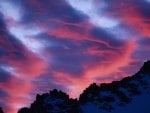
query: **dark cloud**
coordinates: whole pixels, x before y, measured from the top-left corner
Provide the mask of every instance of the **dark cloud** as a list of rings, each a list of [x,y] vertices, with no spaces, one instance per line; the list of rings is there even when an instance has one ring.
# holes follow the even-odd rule
[[[46,73],[48,74],[43,74],[43,75],[37,78],[35,79],[37,80],[33,80],[32,83],[33,85],[34,83],[36,92],[34,92],[31,92],[32,95],[35,96],[37,91],[38,92],[42,93],[47,92],[53,89],[64,90],[62,91],[67,91],[66,87],[62,85],[57,84],[55,80],[55,76],[51,73]],[[50,87],[47,87],[48,86]]]
[[[50,48],[50,50],[53,55],[53,59],[52,68],[55,70],[69,73],[76,76],[81,76],[82,74],[83,67],[88,63],[90,64],[91,63],[96,61],[101,58],[94,56],[90,56],[87,54],[85,54],[86,49],[90,47],[90,43],[86,42],[80,42],[80,46],[76,46],[73,42],[65,40],[63,40],[62,42],[61,40],[62,47],[61,45],[54,47]]]
[[[74,9],[64,0],[57,0],[53,1],[49,0],[45,0],[41,1],[42,0],[38,0],[34,1],[24,1],[25,14],[23,18],[23,21],[34,21],[43,22],[47,22],[47,25],[49,21],[52,20],[56,19],[60,20],[64,22],[73,23],[77,23],[87,20],[87,16],[86,16],[82,14],[78,11]]]
[[[10,57],[14,59],[19,59],[17,60],[26,58],[24,56],[23,50],[24,48],[23,46],[21,42],[20,44],[20,41],[15,39],[15,37],[10,34],[7,28],[7,26],[4,20],[4,18],[0,13],[0,55],[1,59],[4,58],[10,58]]]
[[[139,13],[143,16],[141,17],[145,17],[144,18],[149,20],[150,16],[149,11],[150,13],[150,7],[149,3],[145,0],[135,0],[134,2],[137,7],[137,8],[139,11]]]
[[[6,25],[3,18],[4,18],[2,14],[0,12],[0,33],[3,34],[3,32],[7,31],[6,30]]]
[[[113,46],[116,47],[123,46],[124,44],[124,42],[123,41],[118,39],[117,37],[116,39],[116,36],[112,34],[107,31],[104,30],[100,28],[95,27],[92,31],[92,35],[96,38],[102,40],[106,42],[113,47]],[[105,48],[108,48],[105,50],[110,49],[112,49],[105,46]]]
[[[10,76],[11,76],[9,73],[2,69],[1,65],[0,67],[0,83],[4,82],[4,83],[8,81]]]
[[[144,46],[150,47],[150,38],[143,38],[138,41],[139,45]]]
[[[8,96],[8,95],[5,91],[1,90],[0,91],[0,98],[4,98]]]

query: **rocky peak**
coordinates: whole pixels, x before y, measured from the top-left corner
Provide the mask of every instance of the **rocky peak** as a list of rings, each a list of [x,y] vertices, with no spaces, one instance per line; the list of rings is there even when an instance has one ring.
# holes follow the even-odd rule
[[[142,67],[139,72],[145,74],[150,73],[150,60],[146,62],[145,62],[143,66]]]

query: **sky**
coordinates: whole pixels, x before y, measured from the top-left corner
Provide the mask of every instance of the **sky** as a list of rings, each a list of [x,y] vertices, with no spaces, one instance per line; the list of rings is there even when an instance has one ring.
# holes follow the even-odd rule
[[[37,93],[43,93],[55,88],[63,91],[69,94],[73,98],[78,98],[83,89],[84,89],[94,82],[99,84],[105,82],[110,82],[114,80],[119,80],[124,77],[131,75],[138,71],[144,61],[150,59],[150,0],[0,0],[0,105],[6,113],[16,113],[18,109],[25,106],[29,106],[35,99]]]

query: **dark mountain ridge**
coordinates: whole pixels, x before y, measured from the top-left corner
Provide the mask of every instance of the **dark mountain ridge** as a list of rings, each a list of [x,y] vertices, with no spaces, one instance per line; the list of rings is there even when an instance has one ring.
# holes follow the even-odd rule
[[[0,108],[0,113],[4,113],[1,107]]]
[[[114,81],[111,83],[105,83],[98,85],[95,83],[91,84],[88,88],[86,88],[80,96],[78,100],[69,98],[69,97],[70,96],[63,92],[56,89],[53,90],[48,93],[43,94],[41,95],[37,94],[36,99],[31,105],[30,108],[23,108],[18,111],[18,113],[92,113],[90,112],[97,113],[110,113],[108,112],[115,113],[120,113],[118,112],[125,113],[135,113],[133,112],[140,113],[148,113],[150,112],[150,108],[148,107],[143,107],[142,109],[142,105],[140,105],[139,109],[145,110],[146,108],[146,112],[142,112],[136,108],[138,103],[139,104],[143,104],[142,103],[144,99],[144,106],[150,105],[150,101],[149,103],[150,97],[150,61],[146,61],[148,62],[145,62],[141,69],[134,75],[130,77],[126,77],[119,81]],[[2,110],[0,109],[0,113],[3,113]],[[131,110],[133,109],[137,109],[137,111],[135,110]],[[126,111],[124,110],[122,109],[126,109]],[[124,111],[119,111],[122,110]]]

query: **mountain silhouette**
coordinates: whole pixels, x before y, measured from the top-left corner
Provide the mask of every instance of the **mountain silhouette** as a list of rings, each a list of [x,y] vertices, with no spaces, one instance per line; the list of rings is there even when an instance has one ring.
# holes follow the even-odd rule
[[[61,91],[59,91],[56,89],[53,90],[48,93],[42,94],[43,95],[38,95],[36,96],[36,100],[32,103],[30,108],[23,108],[18,111],[18,113],[80,113],[80,109],[79,104],[77,100],[78,99],[71,99],[68,97],[70,96],[65,93]]]
[[[0,108],[0,113],[4,113],[1,107]]]
[[[146,61],[148,62],[145,62],[141,69],[134,75],[132,76],[126,77],[119,81],[114,81],[111,83],[103,83],[99,85],[95,83],[92,84],[83,91],[78,100],[76,99],[69,98],[69,97],[70,96],[63,92],[56,89],[52,90],[48,93],[45,93],[41,95],[37,94],[36,99],[31,105],[30,108],[23,108],[18,111],[18,113],[149,113],[150,111],[150,106],[149,108],[150,102],[150,61]],[[3,113],[1,109],[0,108],[0,113]]]
[[[140,70],[140,71],[136,73],[136,74],[130,77],[126,77],[123,79],[119,81],[114,81],[111,83],[104,83],[100,85],[98,85],[95,83],[91,84],[88,88],[86,88],[80,96],[79,99],[80,106],[82,110],[83,113],[92,113],[89,111],[92,111],[94,113],[109,113],[107,112],[116,113],[149,113],[150,111],[149,104],[150,106],[150,61],[146,61]]]

